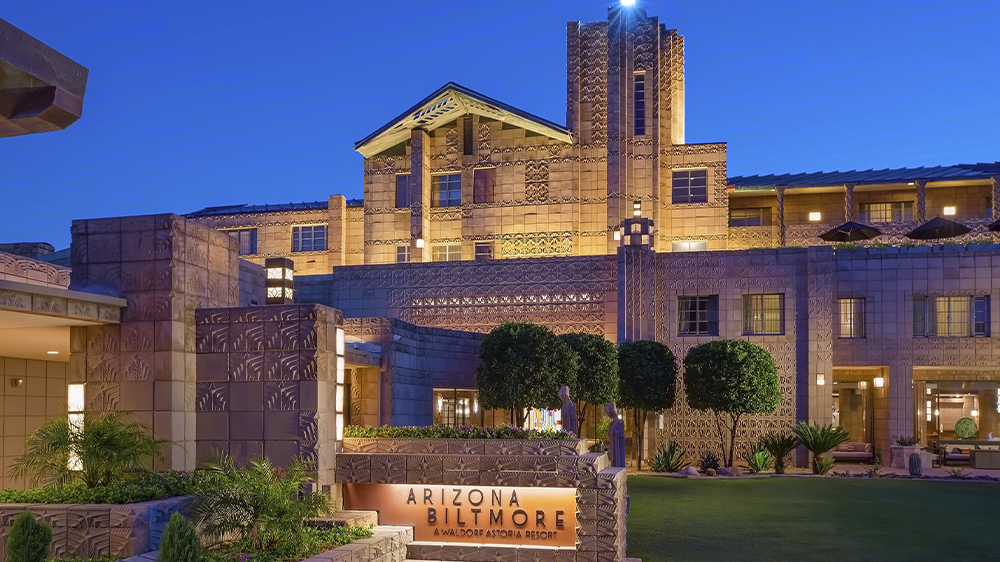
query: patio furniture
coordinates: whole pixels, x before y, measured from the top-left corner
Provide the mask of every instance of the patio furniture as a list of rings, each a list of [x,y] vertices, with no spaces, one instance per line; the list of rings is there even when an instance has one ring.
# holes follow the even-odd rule
[[[838,461],[870,461],[875,457],[871,443],[846,442],[839,445],[833,450],[830,453],[833,458]]]

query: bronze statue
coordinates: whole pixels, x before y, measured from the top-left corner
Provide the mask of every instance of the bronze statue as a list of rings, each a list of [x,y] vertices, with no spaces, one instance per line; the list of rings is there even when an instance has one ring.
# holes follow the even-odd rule
[[[609,456],[612,467],[620,467],[624,468],[626,466],[625,455],[625,444],[624,423],[619,414],[614,402],[609,402],[605,408],[605,412],[611,420],[608,431],[609,437]]]
[[[575,404],[570,397],[569,387],[564,385],[559,388],[558,394],[562,402],[561,412],[562,428],[563,431],[570,432],[578,435],[578,421]]]

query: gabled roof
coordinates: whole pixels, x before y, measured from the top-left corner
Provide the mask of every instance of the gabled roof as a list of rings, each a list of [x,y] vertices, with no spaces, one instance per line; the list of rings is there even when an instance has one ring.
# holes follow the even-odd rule
[[[305,210],[328,209],[328,201],[315,201],[311,202],[254,205],[242,204],[209,207],[184,215],[188,219],[227,215]],[[363,199],[348,199],[345,203],[349,206],[358,206],[363,204]]]
[[[421,101],[365,138],[355,143],[355,149],[367,158],[409,139],[411,130],[415,128],[423,128],[429,131],[452,121],[458,117],[468,114],[475,114],[507,123],[563,142],[572,143],[571,132],[565,127],[510,106],[453,82],[449,82]]]
[[[950,166],[944,166],[855,171],[814,172],[810,173],[739,176],[728,178],[728,184],[736,187],[738,191],[751,191],[781,185],[792,187],[818,187],[842,185],[846,183],[867,184],[888,184],[909,183],[917,180],[936,181],[979,179],[987,179],[993,176],[1000,176],[1000,162],[993,163],[961,164]]]

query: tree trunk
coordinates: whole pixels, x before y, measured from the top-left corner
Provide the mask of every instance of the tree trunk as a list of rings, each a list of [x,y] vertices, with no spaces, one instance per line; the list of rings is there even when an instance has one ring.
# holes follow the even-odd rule
[[[732,422],[729,449],[727,459],[728,457],[728,462],[727,466],[731,467],[734,466],[735,446],[740,415],[731,415]]]
[[[720,441],[720,447],[722,454],[723,459],[727,457],[726,448],[726,438],[724,430],[723,432],[722,414],[716,410],[712,410],[715,416],[716,426],[719,435]]]
[[[577,435],[578,437],[582,436],[585,421],[586,417],[586,412],[587,402],[580,401],[577,405],[577,416],[578,420]]]
[[[642,471],[644,431],[644,417],[645,411],[637,408],[633,410],[634,433],[635,437],[637,450],[636,453],[636,461],[637,471]]]

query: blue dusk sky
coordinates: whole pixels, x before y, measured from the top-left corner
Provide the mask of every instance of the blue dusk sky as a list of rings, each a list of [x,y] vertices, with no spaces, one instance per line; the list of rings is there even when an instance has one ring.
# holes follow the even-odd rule
[[[299,0],[293,2],[57,0],[50,2],[3,2],[0,16],[91,70],[82,119],[65,131],[1,139],[0,241],[47,241],[59,248],[68,246],[71,219],[170,212],[185,213],[212,205],[324,200],[335,192],[360,199],[363,189],[362,159],[352,145],[450,80],[549,120],[565,124],[565,22],[605,20],[609,2],[586,0],[470,0],[454,2]],[[647,12],[686,37],[686,141],[728,143],[729,175],[926,166],[1000,160],[1000,3],[994,0],[698,1],[646,0]]]

